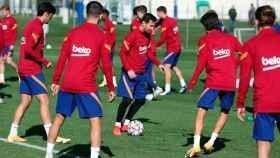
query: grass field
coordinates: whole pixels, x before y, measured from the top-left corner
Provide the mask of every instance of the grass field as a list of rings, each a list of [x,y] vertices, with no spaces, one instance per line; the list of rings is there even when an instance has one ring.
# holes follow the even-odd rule
[[[157,101],[147,102],[135,118],[143,122],[145,127],[144,136],[139,137],[135,137],[124,135],[117,137],[112,136],[111,131],[120,99],[116,99],[114,103],[111,104],[107,102],[106,89],[104,88],[100,89],[101,94],[104,105],[103,135],[102,158],[107,158],[111,157],[118,158],[182,158],[184,154],[186,147],[191,147],[193,136],[193,127],[196,108],[196,101],[203,89],[203,84],[200,82],[191,94],[181,95],[174,92],[171,96],[162,97]],[[235,108],[232,109],[229,121],[217,142],[216,148],[215,152],[209,155],[201,155],[201,157],[214,158],[252,158],[256,157],[256,145],[251,137],[252,129],[252,122],[241,124],[235,116]],[[66,154],[82,157],[89,157],[89,123],[85,120],[80,120],[76,111],[72,118],[67,119],[61,131],[61,135],[72,139],[72,143],[64,145],[60,144],[56,146],[56,150],[61,151]],[[13,114],[16,107],[19,102],[18,87],[18,82],[15,73],[7,66],[7,83],[2,87],[0,92],[4,94],[6,103],[0,106],[0,137],[6,137],[8,134]],[[26,114],[20,127],[19,133],[26,136],[28,144],[45,147],[46,141],[39,114],[38,102],[35,99],[32,105]],[[60,24],[60,19],[55,19],[50,25],[50,32],[48,36],[49,43],[53,45],[53,49],[45,51],[45,56],[55,62],[59,49],[62,40],[71,27],[70,25],[64,25]],[[39,150],[8,143],[0,141],[0,158],[35,158],[44,157],[44,152]],[[186,80],[190,78],[196,63],[196,57],[195,52],[184,49],[179,66],[183,71]],[[219,107],[214,110],[209,111],[205,126],[203,141],[207,140],[210,134],[219,113]],[[191,49],[195,49],[195,44],[198,39],[203,33],[201,26],[197,21],[190,21],[190,43]],[[279,132],[277,132],[276,139],[272,151],[271,158],[279,158],[280,154],[279,145],[280,145]],[[118,25],[118,47],[124,35],[130,27]],[[20,28],[20,35],[24,24],[29,17],[17,17]],[[51,76],[53,69],[44,71],[48,84],[51,85]],[[50,96],[52,117],[54,115],[55,103],[56,97]],[[115,66],[118,73],[120,69],[120,61],[116,51]],[[174,76],[173,88],[178,90],[179,86],[178,82]],[[181,33],[185,36],[185,24],[180,22]],[[158,81],[163,87],[163,78],[158,71]],[[158,51],[158,57],[162,58],[164,54],[164,48]],[[58,153],[57,158],[65,158],[71,156],[64,156]],[[238,26],[247,27],[247,23],[239,23]],[[250,100],[247,105],[252,105]],[[183,36],[183,44],[185,40]]]

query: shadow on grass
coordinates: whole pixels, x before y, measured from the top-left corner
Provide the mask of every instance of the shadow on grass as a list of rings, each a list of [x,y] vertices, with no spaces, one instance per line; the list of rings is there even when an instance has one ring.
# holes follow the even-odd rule
[[[6,81],[13,82],[18,82],[19,80],[20,79],[16,76],[12,76],[10,77],[5,79]]]
[[[22,136],[26,138],[26,137],[37,136],[41,136],[43,140],[47,141],[45,140],[47,140],[47,136],[43,125],[37,125],[33,126],[25,131],[25,135]]]
[[[212,153],[215,152],[217,152],[221,150],[226,147],[226,143],[225,145],[226,142],[230,142],[231,140],[224,138],[219,138],[215,141],[214,148],[214,149]],[[186,147],[193,144],[193,139],[194,135],[192,134],[186,134],[188,135],[184,135],[182,136],[187,137],[186,143],[182,145],[182,147]],[[210,138],[211,137],[207,137],[203,136],[201,138],[201,146],[203,146]]]
[[[138,119],[134,119],[140,121],[143,123],[147,123],[157,125],[161,124],[158,122],[150,121],[150,119],[148,118],[136,118]]]
[[[91,145],[89,144],[77,144],[72,146],[71,146],[61,150],[60,153],[58,153],[59,158],[69,158],[78,157],[85,158],[90,157],[90,149]],[[101,146],[101,151],[109,157],[113,157],[115,156],[111,150],[110,147],[106,146]]]

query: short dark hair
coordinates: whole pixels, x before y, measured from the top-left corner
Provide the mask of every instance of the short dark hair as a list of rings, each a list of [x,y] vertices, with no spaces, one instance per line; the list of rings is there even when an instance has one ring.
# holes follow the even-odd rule
[[[273,8],[269,5],[266,5],[262,6],[258,8],[257,9],[255,14],[256,18],[259,22],[258,27],[271,26],[275,23],[276,16],[274,8]]]
[[[210,10],[204,14],[201,18],[200,21],[206,30],[209,31],[215,29],[219,29],[219,19],[217,14],[214,10]]]
[[[87,16],[99,17],[102,13],[103,11],[103,6],[101,5],[102,4],[96,1],[91,1],[93,2],[89,2],[86,7],[86,10]]]
[[[104,8],[102,12],[102,14],[106,14],[108,17],[110,14],[109,10],[108,10]]]
[[[157,12],[162,12],[166,14],[167,12],[167,8],[164,6],[160,6],[157,8]]]
[[[56,13],[56,10],[54,6],[49,2],[43,2],[38,5],[38,9],[37,9],[38,11],[37,16],[41,16],[45,13],[54,14]]]
[[[150,21],[155,22],[157,21],[157,19],[154,15],[150,13],[146,13],[146,15],[145,13],[141,21],[142,22],[149,23]]]
[[[1,6],[0,10],[6,10],[10,11],[10,6],[7,4],[5,4]]]

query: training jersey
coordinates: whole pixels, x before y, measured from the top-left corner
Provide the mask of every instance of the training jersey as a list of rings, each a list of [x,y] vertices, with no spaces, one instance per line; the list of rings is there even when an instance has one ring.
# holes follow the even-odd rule
[[[133,31],[138,30],[141,24],[141,20],[137,18],[134,18],[131,23],[131,31]]]
[[[240,79],[240,85],[237,103],[238,108],[243,108],[245,105],[246,97],[248,90],[252,71],[254,75],[254,81],[253,102],[254,112],[269,113],[280,113],[280,95],[279,91],[280,87],[280,47],[279,43],[280,39],[280,34],[271,28],[260,30],[259,34],[248,40],[244,45],[244,50],[247,54],[246,58],[241,62]]]
[[[104,21],[104,31],[106,36],[109,36],[107,37],[112,48],[111,47],[111,52],[113,53],[115,49],[115,45],[117,36],[116,32],[116,28],[112,21],[108,18],[105,18]]]
[[[208,33],[199,39],[198,46],[199,50],[198,54],[197,65],[191,79],[188,84],[188,89],[193,89],[202,71],[206,68],[206,80],[205,87],[211,89],[229,91],[235,91],[236,87],[236,83],[237,75],[236,77],[238,63],[235,52],[242,52],[242,47],[239,41],[233,36],[217,30],[213,30],[208,32]]]
[[[143,73],[145,70],[145,63],[148,59],[152,61],[154,65],[159,65],[160,61],[156,58],[155,53],[155,45],[153,40],[151,39],[150,34],[145,34],[138,29],[128,33],[128,34],[125,38],[121,47],[120,53],[120,57],[123,67],[126,71],[132,70],[137,73]]]
[[[166,42],[166,45],[167,53],[181,53],[181,43],[179,27],[177,26],[177,22],[175,18],[168,17],[164,18],[161,24],[161,36],[159,40],[157,41],[156,46],[159,47],[164,43]]]
[[[96,79],[97,72],[100,61],[108,84],[108,88],[110,91],[114,91],[114,86],[112,80],[112,64],[110,54],[111,49],[105,34],[96,24],[85,23],[70,31],[67,36],[64,40],[53,76],[53,84],[60,84],[62,91],[78,93],[86,93],[97,92]],[[63,79],[61,77],[64,72]]]
[[[5,47],[6,46],[15,45],[17,36],[17,24],[16,20],[13,16],[9,16],[2,19],[2,28],[4,32]]]
[[[19,71],[19,75],[24,76],[36,75],[37,74],[42,72],[42,64],[46,66],[50,63],[49,62],[43,55],[44,45],[44,40],[43,25],[42,21],[38,18],[35,18],[35,19],[28,22],[24,29],[23,34],[21,41],[19,55],[19,61],[18,65]]]

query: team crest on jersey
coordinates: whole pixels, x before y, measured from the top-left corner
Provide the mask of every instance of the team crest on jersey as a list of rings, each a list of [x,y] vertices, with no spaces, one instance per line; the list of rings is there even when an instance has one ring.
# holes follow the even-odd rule
[[[270,58],[268,58],[262,57],[261,60],[263,67],[263,71],[269,71],[280,68],[280,57],[274,56]]]
[[[90,48],[87,48],[83,46],[79,47],[73,44],[72,49],[72,53],[73,51],[72,56],[90,56],[90,55],[92,51]]]
[[[173,28],[173,31],[175,34],[179,32],[179,30],[178,26],[177,26]]]
[[[139,46],[139,54],[143,54],[147,53],[148,48],[147,44],[146,46]]]
[[[216,49],[213,50],[214,60],[222,59],[230,56],[231,54],[231,53],[230,49],[223,49],[215,50]]]

